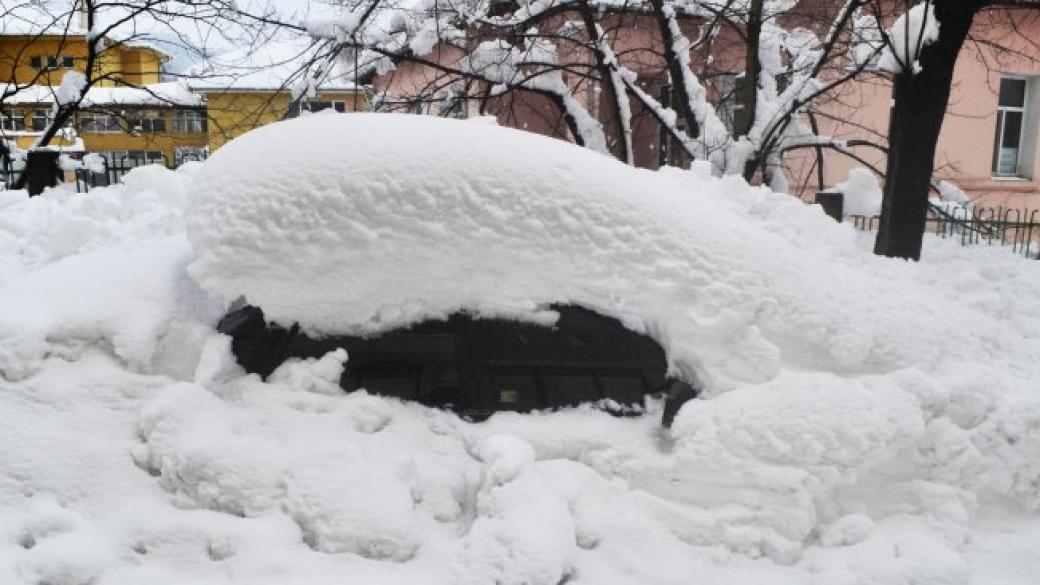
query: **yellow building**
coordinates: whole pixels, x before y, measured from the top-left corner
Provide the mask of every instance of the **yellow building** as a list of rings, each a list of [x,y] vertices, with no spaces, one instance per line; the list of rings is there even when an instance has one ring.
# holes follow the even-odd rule
[[[304,40],[271,42],[259,49],[220,56],[219,62],[190,71],[188,77],[195,80],[189,82],[192,89],[205,97],[209,122],[209,145],[213,150],[247,131],[272,122],[297,116],[304,112],[314,112],[328,109],[343,113],[363,110],[368,102],[365,90],[354,83],[351,72],[335,66],[315,81],[312,72],[306,65],[310,43]],[[311,79],[309,95],[304,99],[295,99],[293,90],[305,79]]]
[[[90,152],[102,154],[111,167],[131,167],[154,162],[177,167],[184,161],[204,159],[209,152],[250,129],[307,111],[330,109],[340,112],[363,110],[367,95],[341,72],[325,75],[307,100],[294,100],[288,85],[305,70],[294,51],[307,42],[271,43],[257,51],[229,56],[220,66],[193,70],[181,77],[198,81],[162,82],[162,68],[168,57],[164,52],[145,43],[103,38],[94,76],[104,78],[88,90],[69,128],[53,138],[49,145],[74,155]],[[64,76],[71,71],[86,72],[87,34],[73,27],[54,32],[18,30],[0,22],[0,80],[6,80],[8,90],[0,106],[0,137],[25,150],[36,146],[50,122],[58,89]]]
[[[119,41],[105,38],[100,41],[101,50],[93,74],[99,81],[89,89],[70,126],[75,132],[64,131],[50,141],[50,145],[71,153],[98,152],[115,166],[135,166],[152,162],[161,162],[170,166],[205,157],[208,140],[205,107],[201,97],[193,93],[183,84],[161,82],[161,68],[167,57],[161,50],[141,42]],[[50,124],[56,93],[65,75],[71,71],[85,73],[88,49],[86,32],[73,26],[55,30],[22,30],[5,26],[0,32],[0,73],[7,89],[0,113],[0,135],[22,149],[36,146],[44,129]]]

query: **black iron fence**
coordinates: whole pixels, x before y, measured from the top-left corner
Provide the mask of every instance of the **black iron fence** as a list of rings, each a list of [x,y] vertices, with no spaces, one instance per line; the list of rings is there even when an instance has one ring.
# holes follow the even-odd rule
[[[71,171],[54,170],[57,181],[69,183],[74,181],[76,190],[81,193],[86,192],[93,188],[114,185],[119,183],[123,177],[133,169],[150,164],[161,164],[166,166],[165,160],[128,158],[113,160],[101,159],[101,168],[81,168]],[[25,171],[23,167],[16,169],[9,161],[0,161],[0,189],[12,189]],[[205,155],[199,156],[179,156],[176,164],[168,168],[174,168],[186,162],[204,160]]]
[[[59,177],[70,182],[74,178],[77,191],[82,193],[96,187],[106,186],[117,184],[123,176],[135,168],[143,165],[123,164],[112,164],[106,163],[103,170],[95,171],[87,169],[80,169],[70,172],[59,173]],[[0,169],[0,189],[11,189],[24,171],[9,169]]]
[[[20,175],[22,171],[17,171],[7,168],[0,168],[0,188],[5,189],[11,189]]]
[[[135,168],[144,165],[140,164],[130,164],[125,162],[115,163],[110,163],[106,161],[103,170],[93,170],[84,168],[75,170],[75,176],[76,188],[78,192],[86,192],[93,188],[118,184],[123,176]]]
[[[1040,209],[1033,210],[1016,208],[990,207],[951,207],[930,210],[925,231],[945,239],[959,240],[962,245],[997,245],[1007,247],[1015,252],[1031,258],[1040,258]],[[858,229],[873,231],[878,228],[880,216],[852,216],[848,218]]]

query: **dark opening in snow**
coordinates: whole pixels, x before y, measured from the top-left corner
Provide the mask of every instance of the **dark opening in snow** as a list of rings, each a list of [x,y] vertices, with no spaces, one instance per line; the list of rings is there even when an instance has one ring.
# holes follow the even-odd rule
[[[372,393],[416,401],[429,406],[448,408],[471,420],[481,420],[498,411],[526,411],[596,402],[614,414],[640,414],[646,394],[668,394],[663,423],[669,425],[680,404],[696,394],[687,384],[667,378],[665,353],[654,340],[626,329],[619,321],[577,306],[553,306],[561,316],[554,328],[501,319],[478,319],[458,313],[443,321],[428,321],[373,337],[338,336],[315,339],[302,334],[295,325],[288,330],[276,324],[268,324],[259,308],[247,306],[227,314],[218,329],[233,338],[232,348],[239,363],[249,372],[267,376],[289,357],[317,357],[342,346],[349,356],[340,384],[347,391],[363,388]]]

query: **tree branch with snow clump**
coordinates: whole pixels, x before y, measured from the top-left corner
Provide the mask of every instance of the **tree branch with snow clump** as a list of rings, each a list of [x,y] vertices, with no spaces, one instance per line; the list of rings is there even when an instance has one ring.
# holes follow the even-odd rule
[[[467,0],[436,0],[416,8],[381,0],[369,0],[349,9],[349,15],[379,3],[372,17],[354,27],[358,19],[349,17],[351,35],[336,30],[336,17],[308,25],[308,30],[320,41],[341,47],[369,65],[360,75],[382,87],[377,109],[434,112],[450,92],[452,104],[475,105],[481,113],[492,112],[508,120],[524,115],[542,116],[548,127],[567,128],[572,141],[611,155],[628,164],[642,164],[633,135],[648,120],[689,160],[709,160],[715,174],[780,175],[787,138],[809,132],[797,119],[805,109],[831,99],[835,89],[865,69],[859,67],[849,76],[844,68],[855,10],[863,0],[853,0],[809,18],[797,11],[795,0],[627,0],[610,4],[583,0],[546,0],[510,5]],[[757,69],[748,76],[725,61],[753,46]],[[754,87],[738,96],[721,86],[719,80],[743,77],[749,77]],[[722,114],[742,108],[756,114],[740,129]],[[532,91],[548,99],[550,110],[523,100]],[[663,99],[657,93],[669,86],[673,98]],[[648,28],[652,34],[640,36],[631,32]]]

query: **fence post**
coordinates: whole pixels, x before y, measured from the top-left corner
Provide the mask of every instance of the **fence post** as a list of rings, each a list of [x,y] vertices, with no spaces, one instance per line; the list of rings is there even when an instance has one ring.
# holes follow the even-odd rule
[[[32,150],[27,153],[26,167],[24,172],[26,173],[26,186],[29,196],[35,196],[40,195],[46,187],[52,187],[62,182],[60,170],[58,164],[59,152],[47,150]]]
[[[840,223],[843,218],[843,207],[844,197],[843,193],[835,191],[821,191],[816,194],[815,202],[821,206],[826,214]]]

